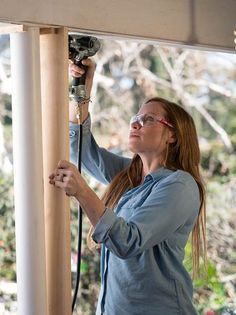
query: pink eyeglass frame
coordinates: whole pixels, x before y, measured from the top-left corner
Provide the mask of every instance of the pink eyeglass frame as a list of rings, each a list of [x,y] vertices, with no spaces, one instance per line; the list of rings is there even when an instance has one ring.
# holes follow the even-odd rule
[[[136,115],[131,117],[130,124],[130,125],[136,122],[138,122],[143,128],[144,124],[144,123],[142,119],[141,118],[149,114],[139,114],[141,115]],[[163,117],[159,117],[155,116],[152,115],[153,118],[155,118],[155,121],[165,125],[171,128],[174,128],[174,126],[164,118]]]

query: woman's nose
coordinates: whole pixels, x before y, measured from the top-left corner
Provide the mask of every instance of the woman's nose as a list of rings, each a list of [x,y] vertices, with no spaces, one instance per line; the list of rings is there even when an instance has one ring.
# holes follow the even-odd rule
[[[133,122],[130,124],[130,129],[132,129],[137,130],[141,128],[141,124],[137,121]]]

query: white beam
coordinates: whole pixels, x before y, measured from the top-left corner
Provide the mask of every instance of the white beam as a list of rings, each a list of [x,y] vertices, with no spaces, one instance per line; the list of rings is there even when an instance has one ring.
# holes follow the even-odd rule
[[[27,32],[11,34],[12,85],[13,125],[13,143],[14,177],[16,236],[17,287],[18,311],[18,315],[38,315],[47,314],[46,293],[46,274],[45,251],[44,211],[43,190],[42,133],[41,109],[40,94],[40,67],[39,44],[39,30],[36,28],[30,28]]]
[[[215,49],[219,51],[234,51],[234,39],[233,32],[236,26],[236,0],[129,0],[95,0],[43,0],[39,1],[25,0],[21,0],[21,6],[17,0],[1,0],[0,5],[0,20],[5,21],[11,21],[16,23],[59,26],[65,26],[71,29],[90,33],[144,39],[148,40],[173,44],[187,45],[193,47],[202,47],[206,49]]]

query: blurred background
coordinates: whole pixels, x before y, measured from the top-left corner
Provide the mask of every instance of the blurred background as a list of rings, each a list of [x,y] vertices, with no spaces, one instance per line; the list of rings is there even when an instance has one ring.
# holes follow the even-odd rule
[[[207,188],[207,215],[208,263],[207,275],[194,281],[194,302],[200,314],[209,315],[219,314],[223,315],[236,314],[236,156],[236,54],[231,54],[199,51],[174,47],[165,47],[141,42],[114,40],[101,40],[102,47],[94,58],[97,65],[90,108],[93,124],[93,132],[98,143],[118,154],[129,156],[127,149],[127,138],[130,117],[137,112],[143,101],[150,97],[157,96],[167,98],[183,106],[193,117],[197,127],[202,155],[202,172]],[[9,41],[9,36],[3,34],[0,38],[0,315],[17,314],[16,277],[14,219],[13,163],[12,156],[11,76]],[[99,252],[91,252],[86,245],[86,236],[89,226],[88,221],[84,217],[81,274],[81,285],[75,315],[94,315],[100,283],[99,274]],[[71,260],[73,281],[75,277],[77,237],[77,204],[71,199]],[[106,188],[84,173],[91,187],[101,196]],[[185,266],[191,274],[191,245],[187,244]]]

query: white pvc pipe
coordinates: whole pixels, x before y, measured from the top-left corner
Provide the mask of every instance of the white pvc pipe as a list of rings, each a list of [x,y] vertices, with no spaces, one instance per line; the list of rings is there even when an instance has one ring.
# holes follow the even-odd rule
[[[18,315],[47,315],[46,288],[45,238],[44,221],[43,179],[42,144],[42,130],[41,111],[40,88],[40,66],[39,43],[39,29],[32,27],[26,32],[11,34],[12,97],[13,113],[13,148],[14,170],[15,212],[16,227],[17,279]]]

